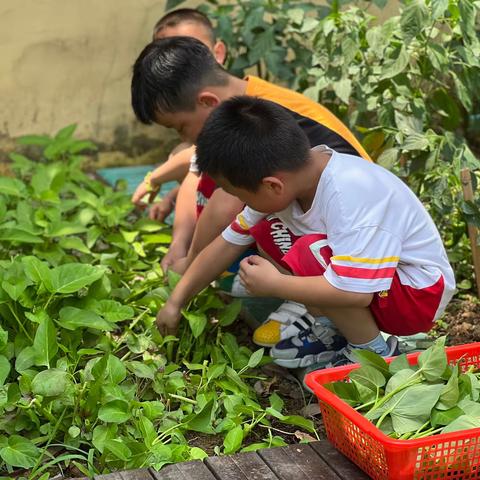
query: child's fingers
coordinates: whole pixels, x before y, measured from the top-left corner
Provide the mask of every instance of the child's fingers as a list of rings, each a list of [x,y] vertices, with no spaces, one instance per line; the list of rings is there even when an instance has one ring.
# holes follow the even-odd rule
[[[239,272],[239,274],[240,282],[247,291],[251,294],[253,294],[252,293],[249,288],[248,282],[247,275],[241,272]]]
[[[258,255],[252,255],[248,257],[247,256],[248,264],[251,265],[261,265],[265,260],[265,259]]]
[[[247,270],[250,265],[249,260],[250,257],[246,257],[240,261],[239,268],[240,266],[240,272],[243,271]]]

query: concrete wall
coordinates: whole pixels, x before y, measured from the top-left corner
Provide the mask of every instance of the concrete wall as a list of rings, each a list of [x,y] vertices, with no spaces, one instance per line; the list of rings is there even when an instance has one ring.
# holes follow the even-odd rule
[[[129,103],[130,99],[129,88],[131,65],[143,46],[149,41],[152,25],[163,13],[166,1],[160,0],[0,0],[0,133],[13,137],[28,133],[51,133],[70,123],[77,122],[79,135],[110,143],[119,135],[153,133],[153,128],[142,128],[135,122]]]
[[[165,136],[160,127],[143,127],[136,122],[131,111],[129,89],[131,65],[143,46],[149,41],[152,25],[164,13],[165,0],[0,0],[0,137],[14,137],[29,133],[52,133],[69,123],[78,122],[78,134],[106,144],[121,144],[135,136]],[[181,6],[194,6],[200,2],[190,1]]]

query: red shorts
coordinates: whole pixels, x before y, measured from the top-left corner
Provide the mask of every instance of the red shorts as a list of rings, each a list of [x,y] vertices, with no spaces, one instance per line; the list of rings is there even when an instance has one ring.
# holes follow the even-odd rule
[[[442,275],[434,285],[421,289],[416,289],[410,286],[402,284],[396,271],[389,291],[377,292],[373,294],[373,299],[369,307],[380,330],[393,335],[411,335],[421,332],[428,332],[434,324],[435,316],[441,301],[444,289],[444,281]],[[322,276],[329,264],[332,252],[326,241],[326,234],[310,234],[297,239],[287,253],[282,257],[282,262],[288,265],[290,270],[297,276]]]
[[[258,247],[266,253],[275,263],[279,264],[284,268],[291,271],[290,266],[282,260],[286,254],[300,237],[293,234],[277,217],[269,216],[250,229],[250,233],[253,237]]]

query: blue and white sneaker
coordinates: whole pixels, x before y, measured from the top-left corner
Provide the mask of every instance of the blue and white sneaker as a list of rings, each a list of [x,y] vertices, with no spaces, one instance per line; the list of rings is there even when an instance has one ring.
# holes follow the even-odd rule
[[[351,346],[348,344],[343,348],[335,353],[334,358],[326,364],[323,362],[316,362],[309,365],[305,370],[303,374],[303,386],[305,390],[313,394],[314,393],[305,382],[305,377],[307,374],[320,369],[329,368],[346,365],[353,363],[358,363]],[[384,358],[400,355],[401,353],[398,347],[399,343],[398,338],[394,336],[390,336],[386,341],[389,348],[389,352]]]
[[[354,353],[354,350],[350,344],[347,344],[342,350],[336,352],[335,356],[328,365],[322,368],[329,368],[346,365],[354,363],[359,363]],[[398,338],[395,336],[390,336],[386,341],[389,351],[384,357],[385,358],[400,355],[399,344]]]
[[[337,352],[342,349],[347,345],[347,340],[335,329],[317,322],[311,327],[301,331],[295,336],[286,339],[279,342],[271,349],[270,354],[273,359],[274,363],[287,368],[301,368],[315,363],[326,364],[332,360]]]

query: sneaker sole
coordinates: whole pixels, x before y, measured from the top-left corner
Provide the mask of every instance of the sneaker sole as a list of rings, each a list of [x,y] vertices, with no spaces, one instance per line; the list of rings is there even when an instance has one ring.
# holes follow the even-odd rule
[[[336,352],[323,352],[325,353],[314,355],[308,355],[304,357],[291,359],[285,359],[273,357],[273,362],[278,365],[287,368],[300,368],[307,367],[313,364],[328,364],[333,358]]]
[[[282,341],[292,337],[281,338],[278,342],[271,343],[263,342],[256,341],[252,336],[252,342],[257,345],[260,346],[268,348],[272,348],[276,346],[275,345],[281,341]],[[291,337],[296,336],[294,335]]]

